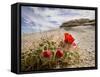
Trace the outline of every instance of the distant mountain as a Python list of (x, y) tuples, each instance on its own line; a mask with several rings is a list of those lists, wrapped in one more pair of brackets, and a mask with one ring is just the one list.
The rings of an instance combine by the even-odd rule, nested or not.
[(93, 25), (94, 27), (95, 23), (95, 20), (93, 18), (92, 20), (88, 19), (74, 19), (76, 20), (71, 20), (63, 23), (60, 27), (71, 27), (83, 25), (85, 26), (89, 25)]

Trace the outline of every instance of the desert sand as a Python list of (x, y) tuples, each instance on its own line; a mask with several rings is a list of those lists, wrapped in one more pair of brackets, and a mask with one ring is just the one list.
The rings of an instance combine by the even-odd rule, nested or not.
[(77, 65), (73, 65), (68, 67), (68, 68), (77, 67), (90, 67), (95, 66), (95, 26), (87, 25), (89, 26), (79, 26), (65, 29), (63, 28), (53, 29), (55, 30), (44, 32), (33, 33), (27, 34), (22, 34), (22, 52), (26, 52), (30, 49), (35, 49), (38, 45), (40, 41), (41, 43), (41, 38), (47, 38), (55, 41), (59, 43), (60, 40), (63, 40), (64, 34), (66, 32), (67, 32), (73, 35), (75, 39), (75, 41), (77, 45), (80, 49), (79, 53), (80, 51), (82, 54), (81, 53), (82, 62), (81, 62)]

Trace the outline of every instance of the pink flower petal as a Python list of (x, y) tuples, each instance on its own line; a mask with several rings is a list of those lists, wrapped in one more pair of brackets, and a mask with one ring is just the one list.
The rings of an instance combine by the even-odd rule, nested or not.
[(77, 45), (74, 41), (72, 44), (73, 48), (76, 48), (77, 46)]

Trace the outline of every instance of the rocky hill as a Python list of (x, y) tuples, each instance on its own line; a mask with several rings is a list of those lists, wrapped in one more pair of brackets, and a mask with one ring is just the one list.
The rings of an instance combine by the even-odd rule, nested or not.
[(94, 26), (95, 24), (95, 20), (93, 18), (92, 20), (88, 19), (74, 19), (76, 20), (71, 20), (63, 23), (60, 27), (73, 27), (83, 25), (85, 26), (90, 25)]

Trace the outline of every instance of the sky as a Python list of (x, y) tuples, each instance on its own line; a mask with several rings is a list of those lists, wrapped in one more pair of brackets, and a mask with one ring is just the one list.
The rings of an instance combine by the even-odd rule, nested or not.
[(70, 20), (84, 18), (95, 19), (95, 11), (91, 10), (87, 10), (73, 9), (68, 9), (62, 8), (64, 9), (59, 8), (55, 8), (41, 7), (24, 6), (23, 6), (21, 8), (21, 25), (22, 33), (32, 33), (37, 32), (46, 31), (54, 29), (59, 28), (60, 25), (65, 22)]

